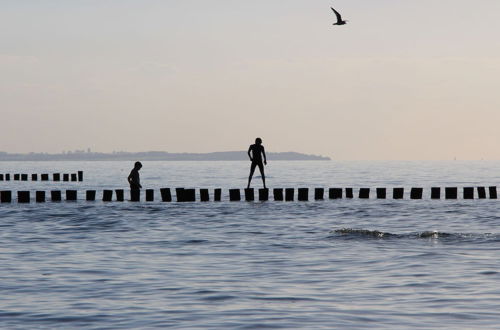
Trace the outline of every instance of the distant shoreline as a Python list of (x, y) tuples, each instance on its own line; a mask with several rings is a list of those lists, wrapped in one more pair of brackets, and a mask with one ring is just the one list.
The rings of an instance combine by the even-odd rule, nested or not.
[[(72, 152), (57, 154), (39, 153), (17, 154), (0, 152), (0, 161), (135, 161), (139, 160), (144, 161), (240, 161), (249, 160), (246, 151), (236, 151), (203, 153), (174, 153), (153, 151), (145, 152), (120, 152), (108, 153), (82, 152)], [(269, 161), (294, 161), (317, 160), (327, 161), (331, 160), (329, 157), (292, 152), (268, 152), (267, 157)]]

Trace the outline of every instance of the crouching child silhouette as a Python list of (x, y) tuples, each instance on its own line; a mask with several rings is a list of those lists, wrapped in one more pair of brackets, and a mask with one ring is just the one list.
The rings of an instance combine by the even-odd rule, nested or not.
[(140, 162), (136, 162), (127, 179), (130, 185), (130, 189), (133, 190), (138, 190), (142, 188), (141, 184), (140, 183), (140, 178), (139, 171), (142, 167), (142, 165)]
[(256, 138), (255, 143), (250, 146), (247, 152), (251, 162), (250, 174), (249, 176), (247, 188), (250, 188), (250, 184), (256, 167), (258, 166), (260, 171), (263, 183), (264, 188), (266, 188), (264, 169), (264, 165), (267, 165), (265, 150), (262, 144), (262, 138)]

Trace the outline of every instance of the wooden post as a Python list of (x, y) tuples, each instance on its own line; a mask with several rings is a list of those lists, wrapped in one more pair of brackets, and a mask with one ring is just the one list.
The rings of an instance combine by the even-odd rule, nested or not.
[(458, 195), (458, 188), (456, 187), (445, 187), (445, 199), (457, 199)]
[(130, 201), (133, 202), (140, 202), (141, 190), (139, 189), (131, 189), (130, 192)]
[(404, 197), (404, 188), (393, 188), (393, 199), (403, 199)]
[(269, 189), (267, 188), (262, 188), (260, 189), (259, 190), (259, 201), (268, 201), (269, 197)]
[(423, 193), (423, 188), (411, 188), (410, 193), (410, 199), (422, 199)]
[(10, 191), (1, 191), (0, 194), (0, 202), (3, 203), (11, 203), (12, 199), (12, 192)]
[(316, 200), (323, 200), (324, 198), (324, 188), (315, 188), (315, 193), (314, 191), (315, 199)]
[(490, 199), (497, 199), (497, 190), (496, 186), (490, 186), (489, 189), (489, 193)]
[(95, 201), (96, 195), (96, 191), (94, 190), (87, 190), (86, 193), (86, 200), (89, 201)]
[(219, 202), (221, 201), (222, 190), (221, 188), (217, 188), (215, 189), (214, 190), (214, 201)]
[(370, 192), (370, 188), (360, 188), (359, 191), (359, 198), (362, 199), (369, 199)]
[(112, 201), (113, 191), (114, 190), (103, 190), (103, 202), (110, 202)]
[(39, 203), (44, 203), (46, 200), (46, 196), (45, 191), (36, 191), (36, 195), (35, 199), (36, 197), (36, 202)]
[(49, 179), (49, 174), (41, 174), (41, 181), (48, 181)]
[(210, 201), (209, 193), (209, 189), (200, 189), (200, 201), (202, 202), (206, 202)]
[(60, 173), (53, 173), (53, 181), (60, 181)]
[(60, 202), (62, 199), (61, 195), (61, 191), (55, 190), (53, 191), (51, 191), (51, 201), (54, 202)]
[(230, 201), (241, 201), (240, 189), (230, 189), (229, 192), (230, 197)]
[(146, 200), (147, 202), (151, 202), (154, 201), (154, 189), (146, 189)]
[(285, 188), (285, 201), (294, 201), (294, 195), (295, 189), (293, 188)]
[(485, 187), (477, 187), (478, 197), (480, 199), (485, 199), (486, 197), (486, 191)]
[(376, 191), (377, 199), (386, 199), (386, 188), (376, 188)]
[(72, 182), (76, 182), (77, 180), (77, 174), (76, 173), (72, 173), (71, 176), (71, 180)]
[(28, 181), (28, 174), (21, 174), (21, 181)]
[(4, 174), (0, 174), (0, 181), (4, 181)]
[(273, 192), (274, 201), (282, 201), (284, 200), (283, 189), (284, 188), (275, 188), (274, 187)]
[(307, 188), (298, 188), (298, 201), (308, 201), (309, 197), (309, 189)]
[(66, 190), (66, 201), (76, 201), (77, 199), (77, 191), (75, 190)]
[(329, 191), (329, 199), (342, 199), (343, 195), (342, 192), (342, 188), (330, 188)]
[(163, 202), (172, 202), (172, 199), (171, 192), (170, 188), (162, 188), (160, 189), (161, 197)]
[(345, 188), (346, 198), (351, 199), (353, 198), (353, 188)]
[(245, 190), (244, 188), (245, 197), (245, 201), (254, 201), (254, 189), (252, 188), (246, 188)]
[(77, 172), (78, 174), (78, 181), (81, 182), (83, 181), (83, 171), (79, 171)]
[(63, 175), (63, 180), (64, 182), (68, 182), (69, 180), (69, 174), (65, 173)]
[(20, 174), (14, 174), (13, 178), (14, 176), (14, 181), (19, 181), (20, 179)]
[(115, 189), (116, 201), (121, 202), (125, 201), (124, 200), (124, 189)]
[(17, 194), (18, 203), (30, 203), (30, 191), (18, 191)]
[(472, 187), (464, 187), (463, 190), (463, 198), (466, 199), (474, 199), (474, 188)]
[(10, 174), (5, 174), (5, 181), (10, 181)]
[(38, 175), (36, 174), (32, 174), (31, 176), (31, 180), (34, 181), (38, 181)]
[(184, 189), (183, 193), (184, 195), (184, 201), (187, 202), (196, 202), (196, 189)]
[(439, 187), (432, 187), (431, 190), (431, 199), (440, 199), (441, 188)]
[(175, 191), (176, 189), (176, 194), (177, 202), (185, 202), (184, 195), (184, 188), (176, 188)]

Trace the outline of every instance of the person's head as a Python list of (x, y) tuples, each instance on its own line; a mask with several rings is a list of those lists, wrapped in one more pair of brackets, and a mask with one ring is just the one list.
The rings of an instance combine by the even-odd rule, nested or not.
[(137, 161), (138, 162), (135, 162), (134, 168), (138, 170), (139, 170), (143, 167), (142, 166), (141, 162)]
[(256, 138), (255, 143), (256, 144), (261, 145), (262, 143), (262, 139), (260, 138)]

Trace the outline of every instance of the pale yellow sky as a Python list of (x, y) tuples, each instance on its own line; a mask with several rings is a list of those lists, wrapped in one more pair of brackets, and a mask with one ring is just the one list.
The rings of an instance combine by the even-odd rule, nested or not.
[(496, 127), (500, 117), (500, 44), (498, 40), (500, 1), (480, 0), (473, 3), (460, 0), (427, 0), (335, 1), (335, 5), (349, 21), (347, 26), (333, 27), (329, 1), (291, 0), (256, 0), (247, 2), (235, 0), (142, 0), (0, 1), (0, 144), (0, 152), (57, 152), (76, 149), (141, 151), (198, 152), (244, 150), (259, 135), (268, 151), (294, 151), (326, 155), (336, 159), (500, 159), (500, 130)]

